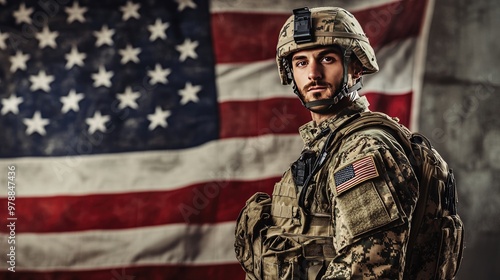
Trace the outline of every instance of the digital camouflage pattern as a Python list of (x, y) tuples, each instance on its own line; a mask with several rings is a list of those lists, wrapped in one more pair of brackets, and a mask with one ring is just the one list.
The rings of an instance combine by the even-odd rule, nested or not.
[(376, 59), (374, 51), (370, 44), (359, 23), (353, 15), (345, 9), (334, 7), (322, 7), (318, 8), (311, 8), (312, 28), (314, 31), (314, 39), (312, 42), (297, 44), (294, 40), (294, 16), (289, 17), (279, 33), (276, 58), (282, 85), (291, 84), (293, 78), (288, 76), (285, 59), (292, 53), (309, 48), (322, 46), (337, 45), (343, 48), (352, 50), (363, 65), (363, 74), (369, 74), (377, 72), (379, 68)]
[[(298, 206), (298, 194), (290, 169), (286, 171), (281, 181), (276, 184), (272, 196), (271, 216), (272, 224), (261, 229), (263, 236), (260, 260), (262, 264), (244, 268), (248, 272), (247, 279), (323, 279), (376, 278), (401, 279), (405, 262), (404, 252), (408, 241), (411, 215), (416, 203), (418, 183), (403, 149), (392, 136), (379, 129), (369, 129), (354, 133), (341, 141), (334, 141), (327, 162), (315, 176), (306, 194), (306, 210)], [(312, 122), (300, 127), (300, 133), (305, 142), (305, 149), (320, 151), (325, 144), (327, 135), (321, 132), (326, 129), (335, 130), (351, 120), (359, 113), (368, 111), (366, 98), (361, 97), (337, 116), (322, 122), (318, 127)], [(378, 175), (362, 181), (341, 193), (337, 193), (335, 186), (335, 174), (346, 166), (368, 156), (372, 158)]]
[(461, 264), (464, 244), (464, 227), (462, 221), (457, 212), (458, 201), (456, 184), (453, 172), (443, 158), (432, 146), (430, 142), (425, 136), (418, 133), (413, 133), (393, 119), (382, 113), (367, 112), (360, 115), (349, 127), (344, 133), (348, 134), (358, 130), (372, 128), (382, 129), (393, 134), (404, 147), (419, 181), (419, 198), (411, 220), (411, 229), (406, 254), (406, 265), (404, 271), (404, 279), (454, 279)]
[[(341, 167), (367, 155), (372, 155), (375, 159), (378, 172), (380, 176), (360, 184), (339, 195), (335, 195), (335, 188), (333, 199), (333, 227), (335, 231), (333, 238), (337, 256), (329, 265), (328, 269), (323, 279), (345, 279), (357, 278), (390, 279), (402, 279), (405, 262), (405, 250), (409, 236), (410, 218), (415, 207), (418, 196), (418, 181), (404, 150), (392, 135), (378, 128), (369, 128), (364, 130), (353, 133), (342, 141), (330, 164), (330, 173), (329, 185), (335, 185), (334, 174)], [(363, 107), (368, 103), (363, 97), (354, 104)]]

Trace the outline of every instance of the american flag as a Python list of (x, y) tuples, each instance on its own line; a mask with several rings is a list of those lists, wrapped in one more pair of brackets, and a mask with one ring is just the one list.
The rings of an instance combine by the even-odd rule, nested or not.
[(354, 162), (342, 168), (334, 173), (334, 178), (336, 194), (338, 195), (357, 185), (370, 179), (378, 177), (379, 175), (372, 155), (370, 155)]
[[(280, 85), (274, 58), (279, 29), (295, 7), (332, 5), (347, 8), (358, 18), (376, 51), (381, 71), (366, 79), (362, 94), (366, 95), (373, 110), (379, 110), (400, 118), (403, 123), (416, 128), (427, 32), (433, 1), (353, 0), (336, 1), (178, 0), (78, 0), (0, 0), (0, 205), (0, 279), (244, 279), (244, 274), (236, 260), (233, 247), (235, 219), (247, 199), (258, 190), (271, 193), (273, 185), (299, 154), (302, 144), (296, 129), (311, 118), (289, 88)], [(15, 220), (15, 230), (6, 227)], [(11, 245), (16, 253), (12, 262)], [(14, 174), (7, 173), (14, 165)]]

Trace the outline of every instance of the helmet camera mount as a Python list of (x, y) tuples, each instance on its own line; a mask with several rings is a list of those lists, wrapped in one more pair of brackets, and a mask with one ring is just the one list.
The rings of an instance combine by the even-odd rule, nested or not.
[(305, 8), (293, 9), (294, 19), (294, 36), (293, 34), (294, 41), (298, 44), (313, 42), (312, 23), (311, 13), (308, 7), (303, 7)]

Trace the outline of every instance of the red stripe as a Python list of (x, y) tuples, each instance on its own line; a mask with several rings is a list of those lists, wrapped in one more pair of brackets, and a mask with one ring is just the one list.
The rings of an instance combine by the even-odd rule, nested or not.
[(220, 138), (243, 137), (248, 137), (266, 134), (297, 134), (299, 126), (311, 120), (310, 112), (302, 106), (298, 98), (275, 98), (274, 99), (247, 101), (234, 101), (224, 102), (219, 105), (221, 126), (220, 127)]
[[(291, 9), (289, 14), (266, 14), (233, 12), (213, 13), (211, 20), (215, 56), (217, 63), (226, 63), (249, 62), (271, 59), (275, 58), (278, 34), (285, 21), (291, 15)], [(416, 36), (420, 31), (422, 24), (426, 1), (412, 0), (410, 1), (401, 1), (365, 10), (353, 12), (355, 16), (363, 27), (373, 47), (378, 48), (394, 41)]]
[(353, 13), (360, 23), (369, 39), (372, 46), (376, 49), (395, 41), (401, 40), (416, 36), (420, 33), (423, 23), (427, 1), (417, 0), (408, 0), (404, 1), (400, 1), (370, 9), (356, 12)]
[[(239, 181), (219, 182), (209, 182), (195, 185), (173, 191), (129, 193), (79, 196), (68, 196), (24, 198), (20, 197), (16, 198), (16, 215), (18, 222), (16, 226), (16, 233), (31, 232), (43, 233), (48, 232), (64, 232), (97, 229), (119, 229), (178, 223), (215, 223), (236, 220), (241, 209), (248, 198), (258, 191), (272, 193), (273, 184), (280, 178), (271, 178), (248, 182)], [(7, 205), (7, 200), (4, 198), (0, 200), (0, 205)], [(8, 228), (1, 226), (0, 231), (7, 234)], [(5, 211), (3, 211), (1, 220), (6, 220)]]
[(395, 95), (387, 95), (389, 94), (370, 92), (365, 94), (370, 104), (369, 108), (373, 111), (378, 111), (386, 113), (390, 116), (399, 118), (400, 123), (408, 127), (410, 123), (411, 112), (412, 108), (412, 98), (413, 92), (410, 91), (406, 93)]
[(226, 264), (224, 265), (201, 265), (191, 266), (179, 265), (173, 266), (169, 265), (159, 266), (123, 267), (98, 270), (84, 271), (55, 271), (47, 272), (23, 271), (17, 268), (15, 273), (2, 271), (0, 274), (0, 279), (9, 280), (90, 280), (154, 280), (177, 279), (189, 280), (210, 279), (245, 279), (245, 274), (239, 264)]
[(289, 15), (277, 14), (239, 13), (233, 12), (225, 12), (223, 13), (213, 13), (211, 18), (212, 34), (216, 63), (251, 62), (262, 60), (271, 59), (275, 57), (277, 40), (279, 31)]
[[(297, 134), (300, 126), (311, 120), (310, 112), (302, 106), (298, 98), (276, 98), (274, 99), (247, 101), (230, 101), (219, 104), (220, 116), (221, 120), (220, 133), (220, 138), (247, 137), (256, 136), (266, 134)], [(369, 92), (365, 95), (370, 103), (370, 109), (374, 111), (381, 111), (393, 117), (398, 117), (401, 123), (408, 126), (411, 112), (412, 92), (395, 95), (389, 95), (382, 93)]]

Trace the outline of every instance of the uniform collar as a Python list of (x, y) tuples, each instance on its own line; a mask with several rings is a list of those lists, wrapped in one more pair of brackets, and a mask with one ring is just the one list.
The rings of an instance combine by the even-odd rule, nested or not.
[(339, 127), (346, 121), (351, 117), (358, 113), (369, 111), (368, 107), (369, 103), (364, 95), (353, 101), (350, 106), (343, 109), (337, 114), (333, 116), (322, 122), (318, 126), (313, 120), (303, 125), (299, 129), (299, 133), (303, 140), (306, 145), (309, 146), (309, 144), (317, 138), (320, 133), (328, 128), (332, 131), (334, 131)]

